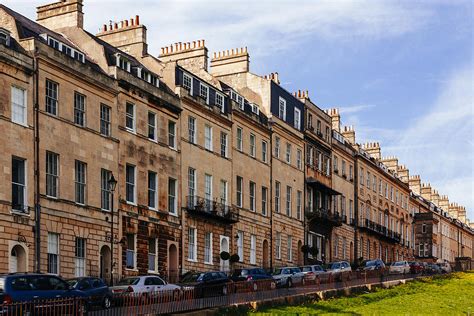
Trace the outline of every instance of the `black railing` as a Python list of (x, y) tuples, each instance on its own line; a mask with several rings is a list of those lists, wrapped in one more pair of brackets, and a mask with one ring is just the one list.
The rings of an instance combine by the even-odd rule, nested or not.
[(332, 212), (326, 209), (322, 208), (314, 209), (314, 210), (308, 207), (306, 207), (305, 211), (305, 215), (309, 221), (316, 220), (324, 221), (331, 224), (335, 226), (341, 226), (343, 222), (346, 222), (346, 216), (341, 216), (341, 214), (337, 212)]
[(368, 219), (364, 219), (366, 220), (364, 221), (359, 222), (359, 227), (386, 238), (387, 239), (398, 243), (401, 242), (401, 234), (397, 233), (396, 232), (386, 228), (386, 227), (379, 224)]
[(239, 221), (239, 214), (238, 209), (232, 206), (212, 200), (201, 197), (195, 196), (187, 196), (186, 207), (188, 213), (193, 214), (200, 216), (203, 216), (230, 223), (234, 223)]

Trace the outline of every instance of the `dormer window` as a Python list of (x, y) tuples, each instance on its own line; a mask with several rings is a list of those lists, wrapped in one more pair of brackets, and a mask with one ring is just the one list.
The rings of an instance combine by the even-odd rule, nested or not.
[(258, 106), (254, 104), (250, 104), (251, 108), (251, 111), (257, 115), (259, 115), (259, 110)]
[(117, 57), (116, 66), (128, 72), (132, 71), (131, 70), (131, 65), (129, 61), (125, 58), (119, 54), (117, 54), (116, 59)]
[(9, 46), (10, 44), (10, 34), (8, 30), (1, 28), (0, 29), (0, 43), (6, 46)]
[(223, 95), (222, 95), (218, 93), (216, 93), (216, 97), (215, 101), (216, 105), (222, 109), (223, 112), (224, 99)]
[(187, 90), (192, 94), (192, 77), (185, 73), (183, 75), (183, 87)]
[(280, 97), (279, 100), (279, 115), (278, 113), (279, 118), (285, 121), (286, 119), (286, 100), (284, 98)]
[(201, 83), (200, 86), (200, 96), (205, 100), (206, 104), (209, 104), (209, 87)]
[(42, 37), (46, 39), (47, 37), (47, 42), (49, 46), (83, 63), (85, 63), (85, 58), (84, 54), (69, 46), (51, 37), (46, 35), (42, 35)]
[(244, 110), (244, 98), (239, 95), (237, 99), (238, 105), (239, 103), (239, 108), (242, 110)]

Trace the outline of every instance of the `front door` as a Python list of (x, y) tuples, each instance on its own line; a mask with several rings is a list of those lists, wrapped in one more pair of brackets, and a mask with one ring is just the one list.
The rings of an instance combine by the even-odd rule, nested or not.
[[(229, 252), (229, 237), (220, 235), (220, 253), (224, 251), (227, 252)], [(230, 271), (229, 266), (229, 260), (224, 260), (220, 259), (220, 270), (226, 272)]]

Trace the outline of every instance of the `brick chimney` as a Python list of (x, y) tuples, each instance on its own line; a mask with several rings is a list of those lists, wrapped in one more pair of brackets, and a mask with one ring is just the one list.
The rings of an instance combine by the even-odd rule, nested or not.
[(458, 215), (459, 207), (457, 203), (450, 203), (448, 209), (448, 214), (454, 218), (458, 218)]
[(439, 207), (443, 209), (443, 211), (448, 212), (449, 210), (449, 200), (447, 195), (442, 195), (440, 198), (439, 203)]
[(208, 50), (205, 46), (205, 40), (198, 40), (196, 41), (183, 43), (179, 42), (166, 47), (161, 47), (161, 54), (159, 55), (159, 59), (164, 62), (177, 62), (179, 65), (186, 66), (186, 68), (192, 71), (199, 71), (203, 69), (207, 71), (208, 65)]
[(437, 190), (433, 190), (432, 193), (431, 197), (431, 201), (437, 206), (439, 207), (439, 204), (440, 196)]
[(400, 177), (401, 181), (406, 182), (404, 183), (409, 183), (409, 169), (404, 165), (399, 165), (398, 168), (397, 172), (399, 177)]
[(419, 195), (421, 194), (421, 180), (419, 175), (414, 175), (409, 177), (409, 184), (410, 190)]
[(81, 0), (63, 0), (61, 1), (37, 7), (37, 22), (42, 25), (52, 30), (56, 30), (68, 27), (72, 27), (83, 28), (83, 11), (82, 13), (83, 1)]
[(388, 157), (382, 157), (381, 160), (387, 167), (390, 170), (394, 172), (398, 172), (398, 158), (394, 156), (390, 156)]
[(423, 183), (421, 189), (421, 196), (427, 200), (431, 200), (432, 190), (430, 183), (427, 184)]
[(466, 211), (464, 206), (459, 206), (458, 209), (458, 219), (462, 222), (466, 224), (468, 224), (468, 221), (466, 215)]
[(362, 144), (362, 148), (370, 155), (374, 158), (378, 160), (381, 159), (381, 150), (379, 142), (370, 142), (368, 143)]
[(248, 52), (247, 47), (232, 49), (218, 52), (214, 52), (211, 60), (210, 69), (210, 73), (215, 76), (223, 76), (231, 74), (241, 73), (249, 71), (249, 56)]
[(336, 132), (340, 132), (341, 128), (340, 116), (339, 111), (337, 108), (334, 108), (326, 110), (326, 112), (331, 118), (332, 125), (332, 129), (338, 131)]
[(103, 25), (100, 33), (96, 34), (97, 37), (112, 45), (133, 56), (143, 57), (148, 53), (147, 46), (147, 30), (145, 26), (140, 23), (140, 19), (137, 14), (135, 17), (128, 20), (106, 24)]
[(352, 125), (350, 126), (344, 126), (341, 132), (341, 133), (346, 139), (347, 140), (353, 145), (355, 145), (355, 132)]

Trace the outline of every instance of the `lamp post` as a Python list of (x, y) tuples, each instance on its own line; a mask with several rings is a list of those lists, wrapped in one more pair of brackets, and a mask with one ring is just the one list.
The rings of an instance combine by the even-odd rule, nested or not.
[(108, 188), (110, 192), (111, 196), (111, 226), (110, 247), (111, 252), (110, 257), (110, 277), (111, 275), (110, 284), (112, 287), (114, 282), (113, 279), (113, 265), (114, 267), (113, 258), (113, 254), (114, 236), (113, 232), (114, 226), (114, 193), (117, 183), (117, 181), (114, 177), (112, 173), (111, 176), (109, 180), (108, 181)]

